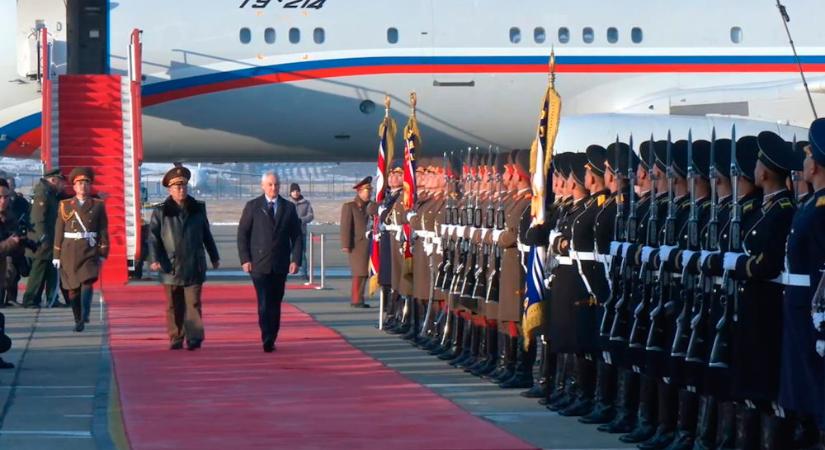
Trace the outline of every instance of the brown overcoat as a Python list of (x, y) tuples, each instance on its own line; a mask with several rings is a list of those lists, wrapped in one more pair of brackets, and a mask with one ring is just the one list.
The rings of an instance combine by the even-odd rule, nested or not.
[[(54, 251), (54, 258), (60, 260), (60, 277), (62, 286), (66, 289), (78, 289), (83, 283), (96, 281), (99, 277), (100, 259), (108, 257), (109, 247), (108, 222), (104, 200), (88, 198), (81, 205), (76, 196), (59, 202), (58, 215), (55, 226)], [(92, 238), (67, 237), (67, 233), (96, 233)]]
[(498, 244), (502, 250), (502, 254), (498, 314), (498, 320), (511, 321), (521, 321), (521, 306), (524, 287), (524, 269), (521, 263), (521, 253), (518, 246), (520, 227), (525, 209), (530, 207), (531, 196), (529, 191), (516, 193), (505, 211), (505, 228), (499, 237)]
[(349, 262), (353, 277), (364, 277), (369, 275), (369, 253), (370, 241), (366, 234), (368, 227), (369, 215), (368, 211), (369, 203), (361, 201), (357, 196), (354, 200), (344, 203), (341, 212), (341, 224), (340, 229), (341, 247), (345, 249), (350, 249), (349, 256)]

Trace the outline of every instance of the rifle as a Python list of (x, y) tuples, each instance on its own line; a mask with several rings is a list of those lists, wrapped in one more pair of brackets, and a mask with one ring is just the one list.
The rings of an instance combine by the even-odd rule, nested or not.
[[(650, 325), (646, 345), (646, 351), (664, 352), (667, 334), (666, 325), (666, 300), (665, 291), (670, 289), (671, 279), (670, 273), (664, 269), (666, 264), (662, 263), (659, 268), (658, 283), (654, 286), (653, 293), (656, 305), (650, 314)], [(666, 165), (666, 170), (668, 181), (668, 210), (664, 225), (664, 235), (661, 243), (668, 245), (673, 245), (675, 241), (675, 226), (676, 216), (674, 201), (674, 172), (672, 166), (672, 142), (670, 133), (668, 131)]]
[[(671, 357), (685, 357), (691, 333), (691, 320), (693, 316), (694, 294), (696, 286), (696, 275), (685, 265), (682, 271), (683, 288), (680, 293), (682, 308), (676, 320), (676, 331), (671, 349)], [(700, 251), (699, 236), (699, 210), (696, 195), (696, 186), (698, 175), (693, 158), (693, 147), (691, 130), (688, 133), (688, 178), (690, 194), (690, 211), (687, 226), (687, 249), (693, 251)]]
[[(643, 288), (640, 301), (634, 312), (634, 321), (630, 332), (629, 343), (629, 348), (644, 348), (650, 327), (652, 291), (655, 273), (650, 263), (646, 262), (642, 265), (640, 276)], [(650, 139), (650, 156), (648, 164), (648, 170), (651, 181), (650, 201), (648, 217), (646, 228), (645, 245), (652, 247), (657, 246), (658, 234), (658, 215), (657, 194), (656, 190), (658, 178), (654, 170), (655, 160), (654, 141), (652, 133)]]
[[(486, 232), (482, 232), (477, 251), (481, 253), (480, 264), (476, 265), (475, 278), (475, 283), (472, 289), (471, 297), (478, 301), (484, 301), (487, 290), (487, 283), (490, 251), (490, 247), (483, 238)], [(492, 192), (490, 192), (487, 207), (484, 212), (483, 227), (487, 232), (492, 231), (495, 212), (493, 204)], [(493, 173), (495, 166), (495, 162), (493, 158), (492, 145), (488, 149), (488, 164), (487, 180), (486, 188), (491, 191), (493, 183)]]
[[(716, 335), (713, 343), (709, 360), (709, 366), (716, 368), (728, 368), (730, 363), (730, 336), (732, 323), (738, 321), (738, 282), (731, 276), (730, 271), (724, 271), (722, 283), (724, 289), (720, 302), (723, 308), (723, 314), (716, 326)], [(728, 252), (741, 252), (742, 248), (740, 234), (742, 215), (742, 207), (739, 197), (738, 183), (741, 171), (736, 160), (736, 133), (735, 126), (733, 124), (731, 142), (731, 168), (732, 202), (731, 206), (732, 214), (728, 231), (729, 239)]]
[[(501, 258), (501, 247), (496, 243), (494, 243), (494, 261), (493, 270), (489, 277), (485, 299), (486, 302), (499, 302), (499, 297)], [(505, 224), (505, 219), (503, 198), (504, 194), (503, 187), (503, 177), (501, 173), (497, 173), (497, 179), (498, 203), (495, 215), (495, 229), (499, 231), (504, 230)]]
[[(691, 322), (691, 332), (685, 361), (701, 363), (707, 363), (708, 350), (704, 332), (711, 313), (712, 301), (715, 290), (713, 277), (702, 272), (700, 276), (700, 283), (701, 287), (695, 301), (697, 308)], [(705, 251), (718, 252), (719, 248), (718, 229), (718, 220), (719, 201), (716, 184), (718, 179), (718, 173), (715, 162), (716, 131), (714, 126), (712, 130), (709, 174), (711, 193), (710, 198), (711, 206), (710, 217), (707, 227), (705, 245)]]
[[(450, 251), (450, 244), (452, 239), (446, 226), (444, 231), (441, 235), (441, 247), (442, 258), (436, 271), (437, 276), (434, 283), (436, 287), (443, 290), (446, 278), (448, 277), (448, 273), (452, 267), (452, 254)], [(453, 225), (452, 218), (452, 209), (454, 204), (454, 200), (451, 194), (451, 180), (448, 173), (448, 164), (447, 153), (443, 152), (443, 160), (444, 174), (446, 181), (446, 191), (443, 224), (447, 226)], [(452, 159), (452, 151), (450, 157), (450, 162)]]
[[(472, 289), (476, 282), (475, 269), (478, 263), (478, 251), (477, 246), (472, 244), (471, 239), (465, 239), (469, 254), (469, 261), (466, 268), (459, 295), (463, 298), (468, 299), (472, 299)], [(480, 206), (481, 184), (482, 180), (481, 175), (481, 170), (483, 166), (483, 162), (482, 157), (479, 157), (474, 179), (475, 183), (474, 202), (472, 209), (469, 226), (476, 228), (480, 228), (482, 224), (482, 211)]]
[[(627, 342), (631, 328), (631, 298), (633, 291), (633, 279), (631, 267), (628, 263), (627, 258), (623, 256), (620, 270), (621, 278), (621, 296), (615, 307), (616, 311), (610, 334), (611, 341)], [(628, 184), (628, 214), (625, 233), (625, 241), (630, 244), (637, 244), (637, 204), (635, 195), (636, 173), (633, 167), (633, 139), (631, 134), (629, 141), (627, 176)]]
[[(620, 187), (616, 195), (617, 200), (616, 204), (617, 210), (614, 225), (614, 241), (624, 241), (626, 234), (624, 204), (621, 197), (621, 176), (619, 168), (620, 144), (618, 135), (617, 134), (615, 145), (616, 149), (615, 166), (615, 172), (617, 179), (617, 183)], [(611, 334), (611, 329), (615, 319), (616, 309), (615, 309), (621, 295), (619, 287), (619, 283), (615, 283), (610, 296), (604, 304), (604, 313), (599, 330), (600, 336), (606, 338), (610, 338)], [(617, 268), (615, 272), (619, 272)]]
[[(463, 235), (457, 236), (457, 248), (460, 253), (458, 263), (455, 267), (450, 288), (450, 292), (455, 295), (460, 295), (460, 289), (462, 285), (465, 269), (467, 263), (469, 247), (467, 245), (466, 240)], [(471, 204), (472, 184), (473, 178), (468, 172), (467, 181), (467, 189), (462, 198), (463, 203), (461, 212), (458, 217), (459, 225), (462, 227), (470, 225), (472, 217)], [(465, 166), (470, 172), (472, 169), (472, 165), (471, 151), (468, 147), (465, 159)]]

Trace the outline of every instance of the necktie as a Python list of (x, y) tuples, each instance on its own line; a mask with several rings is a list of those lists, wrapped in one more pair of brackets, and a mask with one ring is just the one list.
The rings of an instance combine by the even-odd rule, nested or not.
[(274, 220), (275, 216), (275, 201), (270, 201), (269, 204), (269, 214), (271, 219)]

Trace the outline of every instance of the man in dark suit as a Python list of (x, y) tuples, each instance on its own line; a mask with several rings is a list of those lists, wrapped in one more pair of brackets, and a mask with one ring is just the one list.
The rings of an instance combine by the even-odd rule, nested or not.
[(258, 312), (264, 351), (268, 353), (274, 351), (280, 324), (281, 306), (287, 273), (294, 274), (298, 271), (302, 255), (301, 222), (297, 215), (294, 204), (279, 196), (279, 177), (273, 172), (267, 172), (262, 176), (261, 185), (263, 195), (251, 200), (246, 204), (239, 222), (237, 239), (239, 254), (243, 270), (251, 275), (258, 301)]

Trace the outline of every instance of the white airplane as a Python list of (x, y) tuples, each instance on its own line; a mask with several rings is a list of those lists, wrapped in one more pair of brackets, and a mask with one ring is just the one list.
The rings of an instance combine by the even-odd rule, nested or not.
[[(52, 74), (81, 70), (126, 72), (129, 33), (135, 28), (143, 30), (144, 136), (146, 161), (373, 160), (385, 93), (393, 99), (392, 114), (402, 127), (410, 112), (409, 91), (416, 91), (425, 155), (472, 145), (526, 148), (534, 136), (540, 100), (547, 82), (547, 64), (551, 46), (557, 55), (557, 87), (563, 100), (563, 119), (557, 150), (578, 150), (593, 142), (607, 144), (632, 132), (645, 140), (653, 130), (660, 139), (669, 128), (680, 138), (692, 127), (695, 138), (707, 138), (711, 127), (736, 123), (740, 133), (771, 129), (790, 139), (795, 133), (801, 140), (813, 115), (775, 0), (578, 0), (529, 0), (511, 1), (473, 0), (96, 0), (5, 0), (0, 6), (0, 154), (34, 157), (39, 146), (40, 103), (38, 90), (36, 29), (45, 26), (54, 40)], [(825, 8), (820, 0), (784, 0), (792, 19), (789, 25), (817, 109), (825, 110)]]

